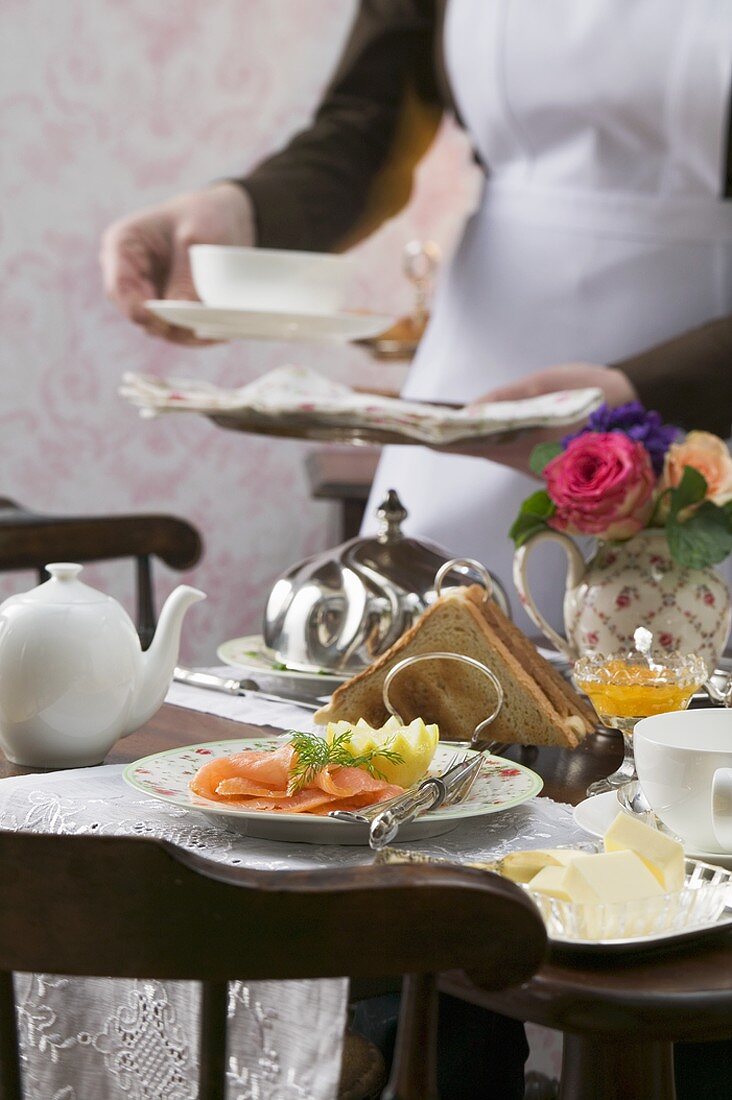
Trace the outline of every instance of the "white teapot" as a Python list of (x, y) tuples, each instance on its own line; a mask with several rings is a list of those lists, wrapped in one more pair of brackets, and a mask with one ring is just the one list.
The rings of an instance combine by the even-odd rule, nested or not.
[(159, 709), (169, 688), (178, 655), (182, 619), (189, 605), (206, 597), (203, 592), (188, 586), (178, 586), (165, 601), (151, 647), (144, 653), (132, 621), (117, 601), (78, 580), (81, 565), (57, 562), (46, 567), (51, 579), (26, 593), (13, 596), (0, 605), (0, 744), (9, 760), (20, 765), (57, 768), (99, 764), (117, 739), (135, 731)]

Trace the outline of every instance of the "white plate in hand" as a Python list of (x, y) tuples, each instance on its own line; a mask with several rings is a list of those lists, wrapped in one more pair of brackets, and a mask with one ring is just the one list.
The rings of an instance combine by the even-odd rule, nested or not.
[(213, 307), (200, 302), (169, 300), (147, 300), (145, 307), (157, 317), (169, 323), (193, 331), (198, 337), (221, 340), (242, 339), (264, 339), (268, 340), (346, 342), (378, 336), (394, 324), (395, 318), (389, 315), (341, 311), (330, 314), (317, 314), (251, 310)]

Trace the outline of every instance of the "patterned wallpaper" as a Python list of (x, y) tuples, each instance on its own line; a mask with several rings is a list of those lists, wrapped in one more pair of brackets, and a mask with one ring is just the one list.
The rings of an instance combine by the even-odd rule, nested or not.
[[(2, 0), (3, 63), (0, 67), (0, 333), (0, 418), (2, 469), (0, 491), (39, 511), (82, 513), (165, 510), (193, 520), (205, 536), (206, 557), (186, 579), (206, 590), (210, 600), (190, 612), (184, 643), (186, 661), (212, 661), (216, 642), (258, 628), (267, 592), (275, 576), (291, 562), (334, 541), (334, 516), (330, 505), (309, 501), (303, 470), (307, 444), (228, 433), (197, 417), (142, 422), (115, 392), (124, 370), (205, 377), (226, 384), (240, 384), (283, 362), (301, 361), (339, 378), (399, 385), (402, 368), (374, 366), (361, 350), (241, 342), (217, 349), (187, 350), (152, 340), (121, 318), (102, 295), (97, 256), (100, 232), (115, 217), (218, 177), (246, 169), (306, 122), (334, 62), (356, 5), (350, 0), (130, 0)], [(358, 249), (360, 268), (354, 307), (390, 310), (409, 307), (409, 291), (399, 271), (401, 248), (414, 236), (431, 237), (448, 246), (472, 196), (474, 181), (462, 135), (448, 125), (423, 164), (411, 207)], [(89, 568), (87, 578), (117, 595), (132, 610), (131, 570), (119, 566)], [(1, 580), (0, 594), (28, 587), (32, 577), (19, 575)], [(163, 568), (157, 570), (159, 598), (180, 579)]]

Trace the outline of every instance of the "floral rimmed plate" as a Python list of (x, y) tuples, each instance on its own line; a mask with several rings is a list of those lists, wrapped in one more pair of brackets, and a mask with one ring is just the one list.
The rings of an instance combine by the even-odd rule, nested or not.
[[(194, 745), (154, 754), (128, 765), (122, 775), (127, 783), (144, 794), (176, 806), (202, 813), (214, 824), (243, 834), (265, 839), (320, 844), (368, 844), (368, 826), (315, 815), (257, 811), (225, 806), (196, 796), (189, 788), (190, 780), (197, 770), (212, 757), (250, 750), (276, 749), (288, 740), (286, 736), (255, 739), (235, 739)], [(462, 821), (499, 812), (527, 801), (540, 792), (543, 782), (538, 775), (522, 765), (484, 753), (482, 769), (467, 799), (462, 803), (425, 814), (400, 830), (400, 840), (407, 841), (436, 836), (456, 828)], [(438, 745), (430, 771), (439, 774), (453, 756), (456, 747), (446, 741)], [(471, 750), (460, 750), (468, 756)]]

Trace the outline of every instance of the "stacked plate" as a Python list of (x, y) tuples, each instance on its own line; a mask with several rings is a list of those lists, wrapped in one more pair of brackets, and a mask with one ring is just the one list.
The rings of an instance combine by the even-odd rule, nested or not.
[(196, 302), (168, 300), (148, 300), (145, 305), (153, 314), (166, 322), (191, 331), (200, 338), (224, 341), (239, 339), (315, 342), (348, 342), (377, 336), (391, 327), (394, 318), (386, 315), (340, 311), (328, 314), (315, 314), (216, 307)]
[(268, 686), (279, 693), (295, 695), (311, 694), (315, 697), (332, 693), (348, 676), (314, 668), (310, 671), (292, 670), (278, 660), (274, 652), (266, 647), (260, 633), (229, 640), (218, 646), (217, 655), (220, 661), (245, 673), (253, 678), (263, 687)]

